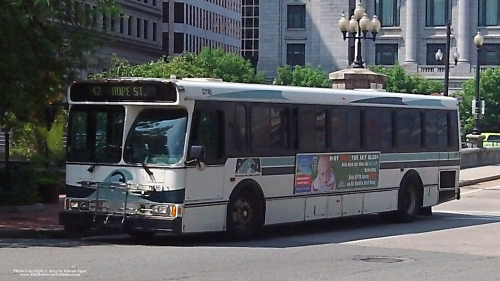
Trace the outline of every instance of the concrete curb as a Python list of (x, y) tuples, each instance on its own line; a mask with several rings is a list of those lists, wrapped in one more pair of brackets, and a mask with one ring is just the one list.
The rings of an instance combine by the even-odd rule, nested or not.
[(41, 203), (36, 203), (32, 205), (14, 206), (0, 206), (0, 214), (11, 213), (19, 213), (38, 212), (42, 211), (45, 209), (45, 205)]
[(496, 180), (500, 179), (500, 174), (498, 175), (496, 175), (485, 177), (469, 180), (460, 181), (459, 184), (460, 187), (463, 187), (485, 182)]

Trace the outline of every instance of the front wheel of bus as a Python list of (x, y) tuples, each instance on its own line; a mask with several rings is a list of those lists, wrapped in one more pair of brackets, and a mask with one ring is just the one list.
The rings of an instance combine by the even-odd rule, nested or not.
[(399, 194), (397, 217), (399, 222), (408, 223), (414, 221), (417, 216), (418, 216), (421, 205), (420, 204), (420, 199), (418, 185), (414, 181), (410, 181), (401, 187)]
[(227, 215), (227, 228), (230, 238), (241, 239), (248, 239), (254, 236), (259, 230), (262, 225), (262, 208), (257, 196), (249, 189), (244, 189), (237, 194), (234, 198), (231, 198), (228, 204)]

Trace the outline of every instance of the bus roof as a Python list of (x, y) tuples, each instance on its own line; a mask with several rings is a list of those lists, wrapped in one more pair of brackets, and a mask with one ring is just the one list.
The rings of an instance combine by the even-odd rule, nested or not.
[(263, 102), (289, 103), (308, 104), (336, 104), (365, 105), (391, 107), (403, 107), (445, 109), (457, 110), (458, 106), (458, 100), (453, 97), (424, 95), (419, 94), (399, 93), (394, 93), (377, 90), (362, 89), (354, 90), (289, 86), (261, 84), (252, 84), (225, 82), (215, 79), (206, 78), (186, 79), (173, 79), (153, 78), (131, 77), (123, 77), (114, 79), (108, 79), (109, 82), (120, 81), (131, 81), (142, 82), (151, 81), (166, 83), (173, 83), (178, 87), (180, 94), (184, 99), (199, 100), (213, 100), (230, 101)]

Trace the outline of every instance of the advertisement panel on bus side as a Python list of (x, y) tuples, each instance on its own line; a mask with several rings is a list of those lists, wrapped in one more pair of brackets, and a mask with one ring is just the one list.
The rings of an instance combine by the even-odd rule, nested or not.
[(365, 188), (378, 187), (380, 162), (380, 152), (361, 152), (359, 153), (341, 153), (319, 154), (298, 154), (296, 158), (296, 169), (294, 193), (320, 192), (356, 188)]

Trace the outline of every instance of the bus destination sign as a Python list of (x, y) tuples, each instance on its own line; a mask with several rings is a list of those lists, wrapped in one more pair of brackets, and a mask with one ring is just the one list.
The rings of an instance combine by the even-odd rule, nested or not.
[(98, 83), (92, 82), (73, 83), (70, 90), (70, 100), (75, 101), (113, 102), (128, 101), (165, 102), (175, 102), (177, 98), (176, 90), (174, 85), (155, 82), (139, 83), (141, 82), (100, 82)]

